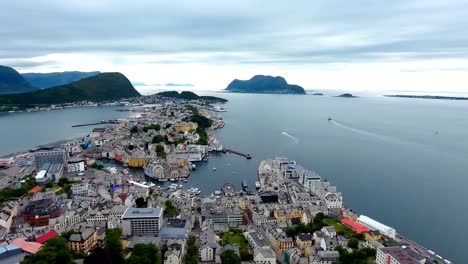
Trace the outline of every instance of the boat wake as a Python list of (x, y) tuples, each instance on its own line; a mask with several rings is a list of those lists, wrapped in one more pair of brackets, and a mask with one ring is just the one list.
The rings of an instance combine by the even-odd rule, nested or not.
[(355, 128), (336, 121), (331, 119), (330, 123), (334, 124), (336, 126), (341, 128), (361, 135), (370, 137), (381, 140), (397, 143), (404, 144), (409, 143), (404, 141), (399, 139), (375, 133), (361, 129)]
[(295, 141), (296, 144), (299, 143), (299, 139), (291, 135), (286, 132), (282, 131), (284, 132), (280, 132), (287, 137), (288, 137)]

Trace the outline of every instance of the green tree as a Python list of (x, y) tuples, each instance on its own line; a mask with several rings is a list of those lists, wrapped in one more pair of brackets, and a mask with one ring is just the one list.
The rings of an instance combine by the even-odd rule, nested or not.
[(148, 244), (136, 244), (132, 252), (132, 256), (139, 257), (137, 260), (143, 261), (138, 263), (145, 263), (158, 264), (161, 262), (161, 258), (159, 254), (159, 250), (155, 245), (151, 243), (146, 243)]
[(138, 128), (135, 124), (130, 130), (130, 132), (131, 134), (136, 133), (138, 133)]
[(352, 248), (353, 249), (357, 249), (359, 244), (359, 243), (358, 239), (353, 237), (354, 238), (351, 238), (348, 242), (348, 247)]
[(75, 230), (71, 230), (67, 232), (63, 232), (61, 235), (61, 237), (65, 238), (67, 240), (68, 242), (68, 240), (72, 234), (76, 234), (77, 232)]
[(224, 264), (239, 264), (241, 263), (241, 259), (240, 256), (238, 256), (236, 252), (232, 250), (227, 250), (222, 253), (221, 254), (221, 263)]
[(157, 135), (153, 137), (152, 142), (153, 144), (158, 143), (164, 142), (164, 136), (160, 135)]
[(135, 201), (137, 209), (138, 208), (146, 208), (147, 206), (147, 201), (144, 201), (146, 200), (142, 197), (137, 198)]
[(42, 249), (38, 251), (35, 255), (29, 255), (25, 257), (21, 264), (49, 264), (54, 263), (67, 264), (72, 263), (72, 256), (68, 247), (68, 243), (66, 239), (62, 237), (55, 237), (48, 241)]
[(196, 245), (196, 239), (195, 237), (191, 235), (188, 240), (187, 243), (187, 252), (183, 263), (188, 264), (197, 264), (198, 262), (198, 249)]
[(170, 216), (175, 216), (179, 213), (178, 212), (177, 208), (173, 205), (171, 200), (167, 200), (165, 203), (165, 205), (164, 214)]
[(107, 229), (105, 233), (105, 244), (104, 248), (105, 250), (110, 256), (113, 264), (122, 264), (126, 261), (124, 261), (123, 250), (122, 244), (120, 238), (122, 234), (122, 233), (121, 229), (117, 228), (113, 229)]

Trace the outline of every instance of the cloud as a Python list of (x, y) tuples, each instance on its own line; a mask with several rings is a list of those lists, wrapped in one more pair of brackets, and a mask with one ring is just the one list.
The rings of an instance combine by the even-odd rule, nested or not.
[(170, 87), (179, 87), (177, 86), (184, 87), (192, 87), (195, 85), (187, 83), (183, 84), (173, 83), (167, 83), (163, 86)]
[[(19, 1), (0, 1), (0, 10), (7, 10), (0, 17), (0, 59), (0, 63), (18, 67), (23, 71), (57, 69), (70, 70), (81, 69), (118, 70), (152, 84), (156, 81), (171, 82), (171, 78), (154, 80), (151, 75), (142, 76), (144, 67), (161, 70), (171, 69), (170, 75), (190, 75), (203, 65), (212, 67), (199, 75), (219, 77), (229, 74), (212, 74), (221, 68), (247, 75), (257, 69), (262, 72), (273, 71), (279, 68), (283, 71), (329, 70), (337, 65), (355, 65), (388, 63), (382, 69), (416, 61), (461, 59), (468, 63), (468, 10), (461, 1), (449, 0), (400, 0), (380, 2), (376, 1), (296, 0), (281, 2), (240, 0), (236, 1), (192, 0), (172, 1), (142, 0), (137, 2), (128, 0), (113, 1), (53, 0), (29, 1), (27, 5)], [(419, 67), (395, 69), (409, 72), (427, 69)], [(199, 80), (194, 77), (186, 81), (199, 84)], [(450, 65), (445, 65), (439, 69), (460, 68)], [(181, 67), (186, 71), (171, 74)]]

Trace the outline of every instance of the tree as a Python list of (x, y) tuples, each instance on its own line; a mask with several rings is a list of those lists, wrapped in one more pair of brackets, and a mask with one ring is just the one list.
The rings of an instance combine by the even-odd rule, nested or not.
[(110, 257), (102, 248), (98, 247), (88, 256), (84, 259), (84, 264), (97, 264), (95, 263), (104, 264), (112, 264), (112, 261)]
[(131, 256), (139, 257), (137, 260), (141, 261), (139, 262), (137, 263), (145, 263), (158, 264), (162, 261), (159, 254), (159, 250), (155, 245), (151, 243), (146, 243), (148, 244), (136, 244), (134, 248)]
[(110, 255), (113, 264), (124, 264), (123, 248), (120, 239), (122, 233), (121, 229), (117, 228), (113, 229), (107, 229), (105, 233), (105, 244), (104, 248), (106, 252)]
[(146, 200), (142, 197), (140, 197), (135, 200), (135, 201), (137, 208), (146, 208), (147, 206), (147, 201), (144, 201)]
[(173, 205), (171, 200), (167, 200), (165, 203), (165, 207), (164, 212), (165, 215), (175, 216), (179, 213), (178, 212), (177, 208)]
[(133, 134), (134, 133), (138, 133), (138, 128), (136, 125), (134, 126), (130, 129), (130, 133)]
[(68, 243), (66, 239), (62, 237), (56, 237), (49, 240), (42, 249), (38, 251), (35, 255), (30, 255), (24, 258), (21, 264), (34, 264), (38, 263), (41, 264), (56, 263), (67, 264), (72, 263), (72, 256), (68, 247)]
[(152, 264), (148, 258), (146, 257), (136, 255), (132, 254), (125, 262), (127, 264)]
[(187, 243), (187, 252), (183, 263), (188, 264), (197, 264), (198, 262), (198, 249), (196, 245), (196, 239), (195, 237), (191, 235), (188, 240)]
[(241, 263), (241, 259), (240, 256), (238, 256), (236, 252), (232, 250), (227, 250), (222, 253), (221, 254), (221, 263), (224, 264), (239, 264)]
[(354, 238), (351, 238), (348, 242), (348, 247), (352, 248), (353, 249), (357, 249), (359, 244), (359, 243), (358, 239), (353, 237)]
[(72, 234), (76, 234), (77, 232), (74, 230), (69, 230), (71, 231), (63, 232), (61, 235), (61, 237), (65, 238), (67, 240), (68, 242), (68, 240)]
[(314, 223), (321, 224), (325, 218), (325, 214), (321, 212), (320, 212), (316, 214), (313, 221)]
[(160, 135), (157, 135), (153, 137), (152, 142), (153, 144), (160, 143), (164, 141), (164, 136)]

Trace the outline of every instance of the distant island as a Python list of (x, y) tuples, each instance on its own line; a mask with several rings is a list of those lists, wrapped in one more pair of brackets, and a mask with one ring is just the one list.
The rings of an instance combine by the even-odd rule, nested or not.
[(72, 83), (51, 88), (26, 93), (2, 95), (0, 97), (0, 105), (32, 105), (69, 103), (83, 101), (101, 102), (104, 101), (118, 100), (124, 98), (140, 96), (139, 92), (135, 89), (127, 78), (122, 73), (103, 73), (83, 79)]
[(195, 85), (188, 83), (180, 83), (182, 84), (176, 83), (167, 83), (163, 86), (170, 87), (192, 87)]
[(342, 94), (338, 96), (335, 97), (351, 98), (358, 98), (358, 96), (355, 96), (349, 93), (346, 93)]
[(256, 75), (249, 80), (240, 80), (236, 79), (231, 82), (224, 91), (240, 93), (254, 93), (277, 94), (298, 94), (305, 95), (306, 93), (304, 89), (301, 86), (288, 84), (284, 78), (279, 76), (275, 77), (271, 76), (260, 75)]
[(425, 95), (383, 95), (386, 97), (390, 97), (409, 98), (428, 99), (449, 100), (468, 100), (468, 97), (462, 97), (444, 96)]
[(311, 95), (319, 96), (323, 96), (323, 93), (314, 93)]
[(62, 85), (71, 83), (82, 79), (100, 74), (99, 71), (88, 72), (72, 71), (67, 71), (65, 72), (39, 73), (23, 73), (22, 76), (28, 81), (30, 85), (38, 89), (43, 89)]
[(5, 94), (22, 93), (32, 91), (36, 89), (20, 74), (14, 69), (10, 67), (0, 65), (0, 94)]
[(213, 102), (224, 103), (228, 101), (227, 99), (211, 96), (199, 96), (196, 94), (192, 92), (188, 91), (184, 91), (180, 93), (176, 91), (164, 91), (166, 92), (162, 92), (155, 94), (162, 97), (171, 98), (175, 98), (189, 100), (203, 100)]

